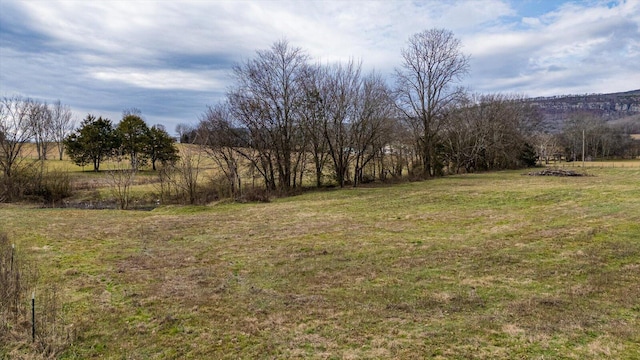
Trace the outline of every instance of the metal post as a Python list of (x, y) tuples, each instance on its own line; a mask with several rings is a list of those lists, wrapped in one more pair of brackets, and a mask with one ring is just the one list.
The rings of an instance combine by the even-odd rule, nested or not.
[(15, 244), (12, 244), (11, 253), (10, 270), (11, 273), (13, 269), (14, 258)]
[(33, 292), (32, 295), (31, 303), (32, 307), (32, 341), (35, 342), (35, 334), (36, 330), (35, 319), (35, 292)]

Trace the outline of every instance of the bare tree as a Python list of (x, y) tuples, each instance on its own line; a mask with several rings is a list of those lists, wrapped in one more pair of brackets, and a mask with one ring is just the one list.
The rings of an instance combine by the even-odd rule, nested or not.
[(17, 170), (24, 157), (20, 156), (24, 146), (32, 138), (32, 129), (30, 125), (30, 114), (33, 101), (17, 96), (12, 97), (4, 97), (0, 104), (0, 168), (2, 171), (2, 187), (5, 193), (4, 197), (0, 188), (0, 198), (12, 196), (13, 183), (12, 177)]
[(197, 133), (195, 127), (189, 124), (184, 123), (180, 123), (175, 127), (175, 131), (178, 135), (179, 143), (195, 144), (197, 140)]
[(61, 104), (60, 100), (56, 100), (50, 107), (52, 130), (52, 139), (57, 145), (59, 160), (63, 160), (64, 148), (64, 139), (72, 133), (75, 126), (72, 116), (73, 115), (69, 107)]
[(352, 60), (345, 64), (337, 64), (328, 68), (322, 87), (322, 91), (324, 102), (324, 115), (327, 119), (324, 123), (324, 134), (330, 157), (333, 163), (335, 179), (340, 187), (344, 186), (348, 176), (348, 171), (353, 157), (351, 131), (351, 123), (356, 116), (356, 107), (359, 89), (361, 84), (361, 64)]
[(324, 134), (327, 118), (325, 108), (326, 95), (323, 91), (322, 83), (326, 74), (326, 67), (318, 66), (309, 67), (308, 74), (304, 83), (304, 91), (305, 95), (301, 123), (302, 130), (305, 138), (306, 151), (310, 153), (313, 160), (315, 173), (316, 186), (321, 188), (324, 168), (327, 161), (327, 140)]
[(175, 176), (174, 180), (176, 189), (182, 194), (180, 194), (187, 203), (191, 204), (195, 204), (197, 200), (198, 190), (198, 184), (201, 174), (201, 161), (202, 159), (200, 150), (191, 146), (187, 146), (183, 148), (181, 156), (173, 166), (175, 170)]
[(31, 99), (16, 96), (12, 97), (4, 97), (0, 105), (0, 168), (2, 171), (0, 178), (0, 201), (8, 200), (11, 201), (23, 191), (24, 183), (32, 180), (30, 175), (24, 173), (22, 178), (20, 174), (27, 169), (24, 165), (28, 158), (23, 153), (24, 145), (31, 140), (33, 133), (33, 129), (31, 125), (32, 108), (35, 104)]
[(363, 181), (363, 171), (365, 167), (381, 150), (386, 145), (390, 142), (391, 120), (393, 113), (393, 103), (390, 90), (380, 75), (372, 73), (364, 78), (360, 87), (357, 99), (355, 116), (351, 125), (351, 141), (354, 154), (354, 166), (353, 187), (357, 186), (358, 183)]
[(468, 57), (462, 53), (460, 41), (450, 31), (443, 29), (431, 29), (413, 35), (409, 40), (407, 46), (402, 52), (403, 65), (395, 70), (397, 98), (397, 104), (405, 119), (414, 131), (416, 141), (421, 153), (424, 175), (434, 176), (439, 170), (436, 148), (444, 118), (444, 112), (461, 92), (451, 87), (468, 72)]
[(52, 139), (53, 131), (52, 114), (47, 103), (41, 103), (37, 101), (33, 101), (30, 107), (29, 121), (34, 142), (36, 146), (37, 155), (39, 160), (47, 160), (48, 144)]
[(131, 186), (133, 186), (135, 181), (136, 170), (122, 165), (120, 160), (114, 169), (107, 171), (106, 176), (107, 182), (110, 186), (111, 192), (118, 202), (119, 209), (124, 210), (128, 208), (131, 200)]
[(390, 125), (391, 129), (389, 132), (390, 139), (388, 145), (382, 149), (382, 156), (380, 157), (381, 165), (381, 169), (380, 176), (383, 181), (388, 174), (398, 178), (402, 176), (406, 167), (407, 174), (411, 175), (412, 163), (415, 157), (415, 147), (411, 132), (403, 121), (397, 115), (390, 119)]
[(204, 114), (201, 115), (198, 130), (199, 136), (202, 140), (203, 149), (209, 157), (213, 159), (223, 173), (229, 184), (229, 189), (232, 197), (236, 197), (240, 195), (242, 182), (239, 173), (238, 149), (244, 145), (242, 137), (243, 131), (240, 129), (234, 129), (231, 121), (229, 108), (227, 103), (220, 103), (214, 106), (209, 106)]
[(308, 56), (299, 48), (290, 46), (285, 40), (274, 43), (269, 50), (257, 51), (257, 57), (234, 67), (234, 77), (237, 83), (228, 93), (231, 111), (242, 127), (247, 129), (251, 138), (251, 151), (242, 153), (256, 168), (264, 178), (266, 188), (271, 191), (277, 187), (284, 190), (293, 186), (295, 157), (296, 153), (303, 150), (298, 141), (300, 137), (300, 112), (304, 102), (303, 82), (306, 74)]
[(550, 159), (555, 157), (555, 154), (560, 152), (557, 149), (557, 135), (544, 131), (539, 131), (534, 133), (532, 137), (532, 141), (534, 145), (539, 159), (541, 163), (544, 161), (544, 164), (549, 164)]

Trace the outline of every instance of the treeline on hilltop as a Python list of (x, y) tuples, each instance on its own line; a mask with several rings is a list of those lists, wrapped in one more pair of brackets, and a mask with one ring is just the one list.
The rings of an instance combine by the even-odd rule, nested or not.
[[(421, 179), (455, 173), (531, 167), (538, 161), (557, 159), (577, 160), (584, 141), (586, 157), (631, 157), (639, 155), (638, 147), (623, 128), (615, 128), (588, 114), (575, 113), (559, 133), (551, 130), (537, 107), (522, 97), (514, 95), (470, 93), (459, 86), (469, 70), (469, 57), (461, 51), (460, 41), (447, 29), (431, 29), (412, 35), (401, 53), (402, 63), (394, 70), (392, 86), (377, 71), (365, 72), (361, 63), (353, 60), (329, 64), (316, 64), (303, 49), (292, 46), (285, 40), (274, 43), (270, 48), (257, 51), (255, 57), (233, 66), (233, 82), (223, 100), (206, 108), (195, 125), (181, 125), (176, 129), (182, 142), (197, 145), (213, 161), (222, 177), (217, 183), (229, 197), (239, 198), (246, 186), (242, 179), (252, 178), (252, 187), (259, 185), (268, 192), (277, 191), (285, 193), (303, 186), (355, 186), (365, 182), (404, 178)], [(187, 152), (179, 159), (172, 140), (160, 125), (148, 128), (137, 111), (125, 111), (117, 127), (107, 119), (88, 115), (74, 132), (67, 125), (55, 141), (77, 165), (91, 165), (98, 172), (102, 160), (115, 157), (128, 160), (132, 171), (149, 162), (155, 171), (157, 161), (169, 166), (179, 160), (182, 164), (177, 171), (184, 179), (187, 202), (198, 202), (197, 179), (200, 173)], [(20, 144), (34, 140), (40, 150), (48, 138), (37, 131), (39, 104), (29, 99), (12, 98), (3, 100), (0, 126), (2, 181), (1, 195), (10, 192), (15, 163), (19, 161)], [(43, 118), (58, 118), (58, 113), (69, 114), (69, 109), (56, 103), (49, 109), (63, 109)]]
[(538, 108), (545, 120), (546, 127), (555, 132), (562, 132), (565, 123), (571, 117), (577, 113), (586, 116), (603, 119), (609, 124), (619, 128), (624, 132), (634, 134), (640, 134), (640, 90), (634, 90), (625, 92), (602, 94), (565, 95), (557, 96), (532, 98), (525, 100)]

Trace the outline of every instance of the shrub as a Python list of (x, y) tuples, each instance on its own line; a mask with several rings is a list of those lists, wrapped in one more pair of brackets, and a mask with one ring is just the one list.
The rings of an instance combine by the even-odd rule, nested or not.
[(239, 202), (259, 202), (266, 203), (270, 202), (270, 198), (271, 196), (269, 192), (265, 188), (253, 187), (251, 188), (247, 188), (243, 190), (242, 195), (238, 199)]
[(68, 173), (57, 170), (43, 174), (36, 195), (38, 195), (46, 205), (53, 205), (60, 204), (62, 200), (72, 195), (71, 181)]
[(41, 202), (47, 205), (54, 205), (60, 203), (63, 199), (72, 195), (71, 181), (70, 177), (67, 173), (60, 171), (53, 171), (49, 172), (36, 164), (31, 164), (16, 168), (10, 177), (0, 175), (0, 202), (9, 202), (27, 200)]

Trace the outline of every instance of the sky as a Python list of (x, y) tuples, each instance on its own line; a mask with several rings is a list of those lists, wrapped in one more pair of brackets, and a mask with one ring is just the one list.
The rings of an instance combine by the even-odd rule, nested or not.
[(460, 84), (475, 93), (507, 93), (533, 97), (569, 94), (606, 93), (640, 89), (640, 0), (612, 1), (495, 0), (444, 1), (440, 0), (324, 1), (132, 0), (0, 0), (0, 96), (24, 96), (48, 102), (59, 100), (71, 108), (78, 122), (89, 113), (119, 122), (123, 109), (138, 108), (149, 125), (162, 124), (173, 134), (177, 124), (196, 124), (206, 107), (222, 100), (232, 83), (232, 66), (256, 57), (256, 50), (264, 50), (284, 38), (293, 46), (302, 48), (316, 62), (328, 64), (353, 59), (361, 61), (364, 71), (374, 70), (384, 76), (392, 87), (394, 69), (401, 66), (401, 51), (411, 35), (432, 28), (442, 28), (452, 31), (462, 44), (462, 52), (470, 57), (469, 73)]

